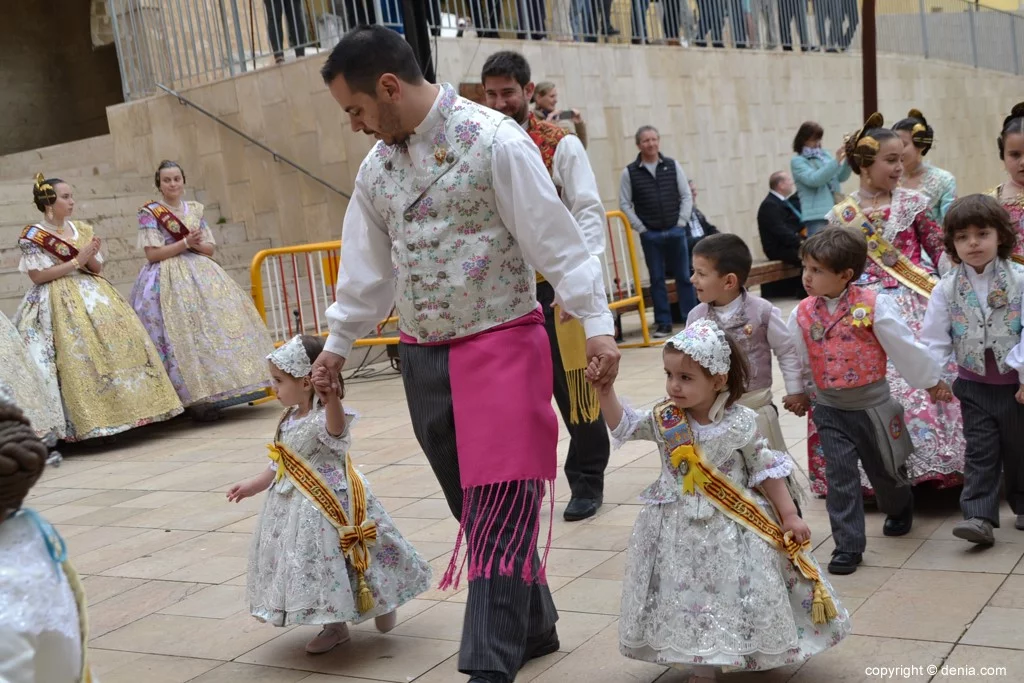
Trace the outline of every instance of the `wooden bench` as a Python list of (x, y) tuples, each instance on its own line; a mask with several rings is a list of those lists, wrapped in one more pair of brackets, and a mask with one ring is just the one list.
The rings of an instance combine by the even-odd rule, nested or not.
[[(781, 261), (763, 261), (754, 263), (746, 284), (748, 288), (768, 283), (780, 281), (800, 276), (803, 270), (799, 267), (787, 264)], [(678, 303), (678, 298), (676, 292), (674, 279), (668, 279), (666, 285), (670, 304)], [(645, 306), (653, 306), (649, 285), (642, 288)]]
[[(803, 270), (799, 267), (787, 264), (781, 261), (763, 261), (754, 263), (746, 284), (747, 287), (759, 286), (768, 283), (780, 281), (800, 276)], [(616, 328), (616, 339), (621, 341), (622, 337), (621, 329), (621, 314), (636, 311), (638, 307), (634, 306), (625, 306), (617, 310), (615, 318)], [(670, 305), (678, 302), (674, 279), (669, 279), (665, 282)], [(645, 307), (653, 308), (649, 285), (642, 288)], [(673, 318), (677, 309), (673, 308)], [(680, 324), (685, 321), (673, 321)]]

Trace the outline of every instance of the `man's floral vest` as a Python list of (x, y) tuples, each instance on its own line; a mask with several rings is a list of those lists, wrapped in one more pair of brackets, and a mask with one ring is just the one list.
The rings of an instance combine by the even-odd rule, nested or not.
[(520, 246), (499, 217), (492, 180), (492, 146), (499, 124), (512, 125), (502, 114), (459, 97), (450, 85), (444, 83), (439, 108), (443, 121), (431, 132), (435, 155), (428, 168), (415, 168), (404, 146), (378, 143), (364, 161), (360, 173), (365, 176), (372, 205), (384, 219), (392, 245), (392, 261), (396, 279), (396, 301), (401, 331), (421, 342), (443, 342), (474, 334), (531, 313), (536, 307), (534, 271), (526, 264)]

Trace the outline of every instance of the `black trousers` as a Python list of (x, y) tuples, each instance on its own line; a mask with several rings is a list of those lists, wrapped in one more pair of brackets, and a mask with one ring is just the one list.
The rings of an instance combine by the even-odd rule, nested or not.
[(555, 327), (555, 313), (552, 307), (555, 296), (553, 288), (547, 281), (537, 284), (537, 298), (544, 310), (545, 326), (550, 342), (553, 361), (554, 379), (554, 397), (565, 425), (570, 434), (570, 444), (564, 471), (574, 498), (597, 498), (603, 495), (604, 473), (610, 457), (610, 442), (607, 428), (602, 416), (595, 423), (570, 424), (570, 411), (569, 388), (558, 345)]
[(472, 23), (479, 38), (499, 38), (498, 29), (501, 23), (502, 15), (502, 0), (469, 0), (468, 6)]
[[(554, 626), (558, 616), (548, 586), (535, 581), (527, 582), (520, 577), (525, 563), (530, 556), (534, 569), (541, 564), (537, 548), (527, 543), (515, 543), (518, 522), (522, 513), (520, 524), (528, 528), (538, 521), (537, 498), (543, 493), (535, 485), (516, 496), (510, 496), (498, 507), (493, 509), (495, 522), (479, 537), (467, 536), (464, 540), (470, 553), (476, 551), (488, 557), (514, 547), (512, 576), (502, 576), (495, 565), (490, 578), (477, 578), (468, 582), (468, 594), (458, 664), (462, 673), (485, 671), (497, 672), (513, 680), (523, 663), (529, 639), (538, 640)], [(464, 504), (470, 507), (465, 519), (470, 529), (481, 516), (479, 501), (490, 499), (488, 494), (478, 495), (467, 503), (461, 483), (448, 359), (449, 346), (399, 344), (403, 380), (415, 435), (441, 487), (452, 514), (462, 520)]]
[(304, 56), (304, 47), (295, 47), (300, 45), (304, 45), (309, 42), (302, 0), (264, 0), (270, 43), (276, 57), (283, 57), (283, 20), (286, 16), (289, 44), (293, 46), (297, 57)]
[(1007, 500), (1014, 514), (1024, 514), (1024, 453), (1021, 449), (1024, 444), (1024, 407), (1014, 400), (1018, 385), (989, 385), (957, 378), (953, 385), (953, 392), (961, 403), (966, 444), (964, 476), (964, 486), (959, 500), (965, 520), (977, 517), (987, 519), (995, 526), (999, 527), (1000, 478), (1004, 480)]

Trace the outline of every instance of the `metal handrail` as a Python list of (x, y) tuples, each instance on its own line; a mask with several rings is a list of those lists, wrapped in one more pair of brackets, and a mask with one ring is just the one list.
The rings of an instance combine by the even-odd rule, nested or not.
[(334, 186), (306, 169), (275, 151), (271, 148), (224, 120), (178, 92), (158, 82), (157, 87), (176, 98), (182, 105), (189, 106), (225, 127), (270, 154), (275, 162), (283, 162), (313, 180), (346, 199), (351, 199), (351, 195)]

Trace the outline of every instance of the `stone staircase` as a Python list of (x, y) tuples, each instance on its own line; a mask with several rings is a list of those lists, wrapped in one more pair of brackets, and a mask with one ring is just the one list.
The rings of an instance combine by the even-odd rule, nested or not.
[[(105, 260), (104, 274), (126, 297), (146, 260), (136, 247), (138, 208), (156, 197), (152, 177), (125, 176), (115, 173), (113, 145), (109, 135), (0, 157), (0, 310), (10, 318), (31, 284), (27, 276), (18, 271), (20, 256), (17, 240), (24, 226), (40, 221), (41, 216), (32, 202), (32, 186), (35, 173), (60, 177), (73, 185), (76, 204), (73, 219), (83, 220), (91, 224), (102, 241)], [(216, 198), (207, 197), (201, 189), (189, 191), (188, 198), (203, 202), (206, 207), (205, 216), (217, 242), (216, 259), (247, 291), (250, 285), (249, 266), (256, 252), (271, 247), (270, 240), (249, 240), (244, 223), (231, 223), (222, 218)]]

